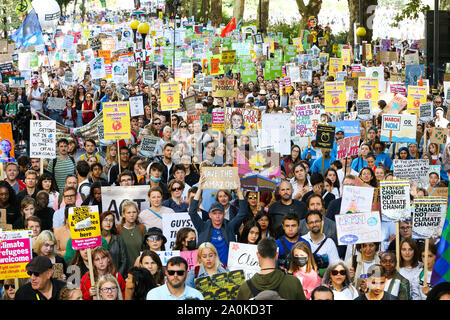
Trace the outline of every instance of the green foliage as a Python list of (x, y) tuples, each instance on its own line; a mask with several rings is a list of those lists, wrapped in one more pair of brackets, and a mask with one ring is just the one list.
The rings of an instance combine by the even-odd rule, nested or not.
[(392, 23), (391, 26), (396, 27), (398, 27), (400, 22), (406, 19), (418, 19), (420, 14), (421, 13), (425, 14), (425, 10), (426, 11), (431, 9), (429, 5), (425, 5), (421, 3), (421, 0), (410, 0), (402, 9), (402, 10), (399, 14), (398, 13), (394, 19), (395, 22)]
[[(276, 32), (274, 33), (282, 32), (284, 38), (288, 38), (289, 39), (289, 43), (292, 43), (292, 39), (298, 37), (300, 33), (300, 23), (287, 24), (285, 23), (277, 22), (276, 24), (270, 25), (268, 27), (268, 32)], [(257, 23), (255, 20), (255, 24)]]

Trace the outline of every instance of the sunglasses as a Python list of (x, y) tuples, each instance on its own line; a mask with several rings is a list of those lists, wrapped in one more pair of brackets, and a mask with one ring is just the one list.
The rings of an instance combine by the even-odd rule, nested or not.
[(346, 276), (346, 270), (338, 270), (340, 271), (336, 270), (332, 270), (331, 273), (331, 274), (335, 276), (339, 274), (344, 276), (345, 274)]
[(253, 195), (249, 196), (248, 195), (248, 199), (257, 199), (257, 196)]
[(168, 275), (172, 276), (176, 273), (179, 276), (183, 276), (185, 274), (185, 270), (167, 270)]
[(33, 274), (35, 277), (39, 277), (41, 273), (39, 272), (34, 272), (28, 271), (27, 274), (31, 277)]
[(187, 128), (187, 126), (180, 126), (180, 128)]
[(157, 241), (161, 240), (161, 237), (159, 236), (151, 236), (147, 238), (147, 240), (152, 241)]
[(9, 288), (15, 289), (15, 285), (13, 284), (5, 284), (4, 286), (5, 290), (9, 290)]
[(180, 191), (184, 189), (181, 187), (174, 187), (170, 190), (175, 191)]

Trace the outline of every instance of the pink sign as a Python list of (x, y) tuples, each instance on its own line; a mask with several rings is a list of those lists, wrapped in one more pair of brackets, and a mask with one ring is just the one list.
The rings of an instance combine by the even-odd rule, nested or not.
[(180, 252), (180, 256), (186, 260), (188, 264), (188, 270), (186, 271), (189, 271), (195, 267), (197, 263), (197, 254), (198, 250), (193, 250), (191, 251), (182, 251)]
[(352, 155), (356, 155), (358, 154), (359, 146), (360, 136), (352, 136), (350, 137), (344, 138), (337, 141), (337, 158), (335, 159), (339, 160)]

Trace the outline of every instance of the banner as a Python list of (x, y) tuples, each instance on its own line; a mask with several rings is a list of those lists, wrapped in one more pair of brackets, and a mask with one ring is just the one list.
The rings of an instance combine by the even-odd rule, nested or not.
[(161, 109), (164, 111), (177, 110), (180, 106), (179, 87), (178, 83), (161, 83), (160, 85), (161, 99)]
[(339, 160), (344, 158), (348, 156), (358, 155), (359, 148), (360, 136), (351, 136), (353, 137), (348, 137), (338, 140), (337, 141), (337, 155), (336, 160)]
[(380, 196), (382, 220), (394, 222), (410, 220), (411, 219), (410, 198), (410, 184), (409, 180), (381, 180), (380, 183)]
[(130, 139), (131, 135), (130, 120), (130, 111), (129, 102), (121, 101), (123, 102), (113, 102), (103, 103), (103, 116), (104, 136), (105, 140), (113, 140)]
[(371, 187), (352, 186), (347, 185), (343, 187), (342, 201), (341, 203), (340, 214), (352, 213), (357, 212), (370, 212), (372, 207), (373, 198), (375, 189)]
[[(165, 246), (167, 250), (172, 250), (175, 245), (176, 237), (177, 233), (181, 228), (188, 227), (196, 230), (192, 222), (188, 213), (186, 211), (182, 213), (177, 213), (163, 214), (162, 219), (163, 233), (167, 240), (167, 242)], [(197, 231), (196, 236), (198, 239)]]
[(417, 120), (417, 116), (412, 114), (400, 114), (396, 115), (388, 114), (382, 114), (382, 123), (381, 136), (380, 141), (385, 142), (410, 143), (416, 143)]
[(33, 259), (32, 253), (33, 253), (31, 240), (32, 230), (25, 230), (3, 231), (0, 228), (0, 280), (6, 279), (25, 278), (29, 278), (26, 269), (26, 265)]
[(237, 84), (237, 80), (218, 79), (212, 81), (212, 96), (215, 97), (237, 97), (238, 88)]
[(233, 271), (224, 273), (218, 273), (211, 276), (203, 277), (195, 279), (195, 288), (200, 291), (203, 296), (205, 300), (236, 300), (238, 291), (239, 291), (240, 287), (245, 281), (244, 275), (242, 270)]
[(134, 97), (129, 97), (130, 109), (130, 116), (133, 117), (137, 116), (144, 115), (144, 111), (143, 96), (136, 96)]
[(351, 245), (360, 243), (381, 242), (382, 240), (381, 222), (379, 212), (375, 211), (369, 211), (371, 212), (342, 214), (335, 216), (338, 245)]
[(56, 157), (56, 121), (52, 120), (30, 120), (30, 158), (41, 158), (52, 159)]
[(393, 162), (393, 166), (394, 176), (399, 179), (409, 179), (410, 182), (416, 182), (425, 186), (428, 182), (429, 166), (429, 159), (412, 159), (408, 160), (394, 159)]
[(253, 275), (259, 272), (260, 268), (259, 261), (257, 257), (257, 245), (240, 243), (234, 242), (230, 242), (229, 246), (228, 263), (228, 268), (230, 271), (239, 270), (243, 270), (246, 280), (251, 279)]
[(415, 86), (409, 85), (408, 88), (407, 105), (407, 109), (408, 113), (415, 113), (415, 114), (420, 112), (420, 105), (426, 103), (427, 101), (427, 87), (423, 86)]
[(74, 250), (78, 250), (92, 248), (102, 245), (101, 240), (101, 230), (98, 206), (71, 207), (69, 208), (68, 217), (71, 238), (72, 240), (72, 246)]
[(122, 203), (126, 200), (130, 200), (134, 201), (137, 205), (140, 212), (150, 207), (148, 199), (148, 192), (150, 189), (150, 185), (136, 185), (132, 186), (101, 186), (102, 201), (102, 205), (103, 211), (112, 211), (115, 213), (115, 217), (116, 225), (120, 224), (120, 220), (122, 215)]
[(346, 112), (346, 86), (344, 81), (338, 81), (336, 82), (325, 82), (324, 88), (325, 90), (325, 112)]
[(412, 221), (412, 239), (419, 239), (440, 238), (444, 225), (446, 215), (448, 198), (428, 197), (423, 198), (414, 198)]
[(304, 104), (295, 106), (295, 134), (301, 136), (299, 137), (315, 136), (317, 132), (317, 126), (319, 122), (320, 118), (321, 110), (321, 105), (318, 103), (311, 104)]
[(206, 180), (203, 185), (203, 189), (210, 190), (216, 190), (225, 189), (234, 190), (238, 188), (238, 183), (239, 179), (238, 172), (238, 167), (201, 167), (201, 173), (205, 176)]

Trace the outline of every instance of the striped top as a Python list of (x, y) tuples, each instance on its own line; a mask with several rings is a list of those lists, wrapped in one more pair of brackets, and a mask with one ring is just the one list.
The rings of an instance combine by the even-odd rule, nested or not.
[(58, 157), (58, 159), (55, 166), (55, 172), (53, 172), (53, 163), (54, 159), (50, 160), (47, 169), (49, 172), (53, 174), (57, 183), (58, 188), (61, 194), (63, 192), (65, 185), (65, 181), (67, 176), (75, 173), (75, 166), (72, 160), (68, 157), (68, 158), (64, 160)]

